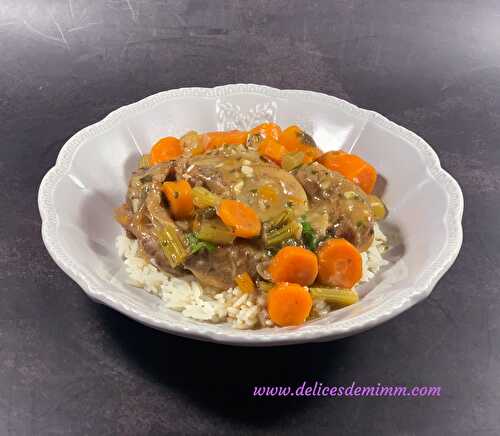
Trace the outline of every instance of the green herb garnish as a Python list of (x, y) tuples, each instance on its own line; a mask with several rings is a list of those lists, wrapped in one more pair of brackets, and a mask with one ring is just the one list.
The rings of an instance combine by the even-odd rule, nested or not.
[(301, 217), (302, 231), (302, 239), (305, 245), (309, 250), (314, 251), (316, 250), (319, 242), (317, 235), (312, 226), (307, 220), (305, 216)]
[(216, 249), (216, 245), (210, 242), (201, 240), (193, 233), (188, 233), (186, 237), (191, 254), (194, 254), (200, 251), (205, 250), (208, 252), (212, 252)]

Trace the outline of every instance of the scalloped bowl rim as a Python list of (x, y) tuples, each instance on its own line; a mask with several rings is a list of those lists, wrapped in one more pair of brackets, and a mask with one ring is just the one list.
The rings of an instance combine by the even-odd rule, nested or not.
[[(97, 302), (104, 304), (148, 326), (177, 335), (203, 340), (237, 345), (262, 346), (327, 341), (356, 334), (391, 319), (427, 297), (439, 280), (452, 265), (459, 253), (463, 239), (462, 218), (464, 201), (462, 192), (457, 182), (441, 166), (438, 156), (428, 143), (416, 134), (373, 111), (362, 109), (344, 100), (320, 92), (301, 90), (282, 90), (262, 85), (246, 84), (236, 84), (207, 88), (194, 87), (174, 89), (160, 92), (112, 111), (102, 120), (79, 131), (66, 142), (59, 152), (56, 163), (45, 175), (39, 187), (38, 202), (42, 223), (42, 239), (49, 253), (58, 266), (78, 284), (90, 298)], [(182, 96), (199, 97), (221, 97), (240, 93), (255, 93), (273, 97), (282, 97), (298, 95), (303, 98), (320, 99), (325, 103), (341, 107), (344, 111), (368, 114), (373, 123), (407, 140), (423, 158), (432, 178), (441, 186), (448, 196), (449, 202), (444, 218), (449, 230), (448, 238), (438, 257), (425, 272), (419, 284), (403, 289), (407, 292), (404, 299), (397, 295), (388, 298), (382, 307), (378, 307), (347, 320), (341, 320), (328, 325), (294, 328), (272, 329), (269, 335), (254, 335), (251, 330), (219, 331), (205, 328), (195, 321), (188, 326), (179, 326), (173, 322), (157, 319), (132, 308), (119, 299), (115, 299), (104, 289), (96, 287), (85, 273), (78, 269), (78, 263), (69, 257), (55, 237), (58, 218), (53, 205), (53, 194), (57, 185), (70, 169), (73, 156), (83, 141), (110, 128), (127, 117), (167, 100)]]

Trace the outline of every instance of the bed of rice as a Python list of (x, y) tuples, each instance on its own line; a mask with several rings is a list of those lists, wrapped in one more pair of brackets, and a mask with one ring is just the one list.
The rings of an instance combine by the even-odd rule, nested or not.
[[(129, 278), (129, 285), (144, 289), (162, 299), (166, 307), (181, 312), (184, 316), (203, 321), (217, 323), (228, 322), (233, 328), (246, 329), (273, 326), (266, 309), (266, 299), (264, 295), (243, 293), (236, 287), (217, 293), (212, 293), (204, 290), (192, 276), (177, 278), (161, 271), (138, 255), (138, 241), (129, 239), (124, 235), (119, 235), (116, 241), (116, 246), (119, 256), (124, 259), (125, 268)], [(363, 269), (363, 275), (361, 282), (369, 281), (387, 261), (383, 259), (382, 254), (387, 248), (387, 238), (375, 224), (375, 235), (373, 243), (367, 252), (362, 253)], [(331, 311), (330, 305), (322, 300), (313, 300), (312, 317), (322, 317)]]

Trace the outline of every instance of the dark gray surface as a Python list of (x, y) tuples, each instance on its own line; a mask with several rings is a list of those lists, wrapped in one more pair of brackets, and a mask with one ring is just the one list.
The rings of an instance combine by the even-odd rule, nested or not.
[[(500, 435), (500, 317), (499, 264), (500, 226), (497, 212), (500, 205), (500, 3), (496, 1), (274, 1), (205, 2), (199, 1), (79, 0), (57, 1), (1, 0), (0, 5), (0, 232), (0, 434), (249, 434), (261, 431), (268, 434)], [(460, 181), (465, 197), (464, 244), (456, 263), (436, 287), (430, 298), (396, 319), (366, 333), (337, 342), (270, 349), (242, 349), (197, 342), (156, 332), (88, 300), (77, 286), (52, 262), (41, 241), (36, 189), (43, 175), (53, 164), (63, 143), (77, 130), (102, 118), (113, 109), (161, 90), (186, 86), (210, 86), (236, 82), (255, 82), (283, 88), (303, 88), (329, 93), (376, 111), (417, 132), (434, 146), (445, 168)], [(440, 399), (328, 398), (253, 400), (250, 395), (253, 384), (296, 384), (306, 380), (330, 384), (441, 385)]]

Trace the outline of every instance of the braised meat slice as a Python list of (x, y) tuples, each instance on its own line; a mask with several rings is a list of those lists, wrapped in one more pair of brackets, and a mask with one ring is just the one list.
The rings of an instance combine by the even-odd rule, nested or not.
[(235, 286), (234, 278), (239, 274), (247, 272), (254, 278), (256, 277), (256, 266), (263, 255), (262, 251), (256, 246), (249, 242), (237, 240), (233, 245), (222, 246), (211, 252), (202, 252), (189, 257), (185, 264), (185, 268), (191, 272), (198, 280), (203, 285), (222, 290)]
[[(366, 251), (372, 242), (374, 233), (373, 228), (375, 222), (370, 204), (366, 195), (358, 186), (337, 172), (332, 171), (316, 162), (297, 169), (295, 176), (305, 190), (309, 199), (309, 215), (321, 217), (321, 222), (316, 229), (319, 233), (325, 232), (329, 236), (347, 239), (361, 251)], [(312, 224), (318, 223), (318, 218), (311, 219)]]

